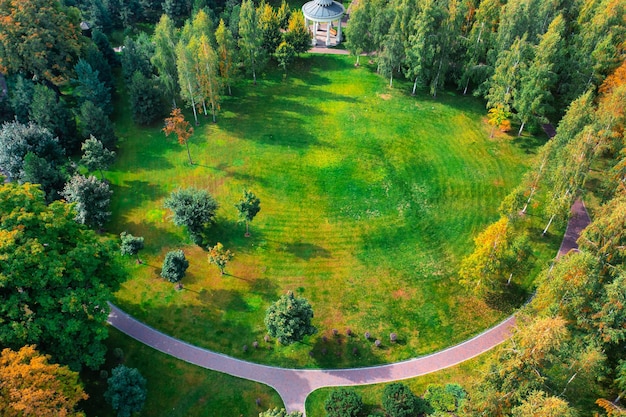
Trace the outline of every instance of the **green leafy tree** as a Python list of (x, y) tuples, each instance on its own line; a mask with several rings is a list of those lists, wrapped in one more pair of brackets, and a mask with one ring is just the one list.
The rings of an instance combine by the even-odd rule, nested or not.
[(318, 330), (311, 323), (313, 316), (313, 309), (306, 299), (299, 297), (297, 299), (291, 291), (286, 295), (284, 295), (267, 309), (264, 321), (270, 336), (278, 339), (281, 344), (288, 345), (300, 341), (306, 336), (315, 334)]
[(284, 41), (276, 48), (274, 55), (278, 63), (278, 66), (282, 68), (286, 76), (287, 70), (287, 66), (292, 62), (296, 55), (295, 48), (290, 44)]
[(78, 9), (65, 7), (62, 2), (55, 0), (35, 0), (23, 1), (1, 0), (0, 8), (0, 72), (7, 74), (25, 73), (31, 78), (35, 76), (55, 83), (59, 83), (68, 79), (81, 47), (80, 25), (80, 15)]
[(259, 27), (262, 37), (262, 41), (261, 45), (262, 47), (268, 55), (273, 54), (276, 50), (281, 42), (282, 36), (280, 29), (280, 22), (275, 9), (269, 4), (263, 1), (257, 8), (256, 13)]
[(224, 84), (227, 86), (229, 95), (232, 95), (231, 84), (236, 80), (237, 76), (236, 55), (237, 57), (236, 43), (230, 30), (226, 25), (223, 19), (220, 19), (220, 22), (216, 31), (215, 36), (217, 44), (217, 51), (219, 66), (219, 72)]
[(196, 63), (195, 51), (189, 45), (192, 35), (192, 29), (191, 24), (186, 23), (183, 29), (183, 33), (176, 47), (176, 51), (177, 61), (176, 59), (178, 78), (179, 76), (180, 95), (191, 107), (194, 114), (195, 124), (198, 125), (198, 121), (196, 107), (199, 94), (198, 82), (197, 82), (195, 69)]
[(255, 85), (256, 83), (256, 74), (265, 66), (267, 54), (265, 50), (262, 46), (263, 38), (262, 30), (259, 24), (259, 19), (252, 0), (244, 0), (241, 5), (239, 20), (239, 45), (240, 51), (246, 70), (252, 74)]
[(198, 38), (196, 37), (192, 38), (192, 43), (191, 47), (196, 50), (196, 77), (206, 116), (206, 109), (205, 100), (210, 104), (213, 122), (216, 123), (216, 114), (219, 108), (221, 98), (222, 84), (219, 75), (219, 64), (218, 57), (207, 35), (203, 34)]
[(176, 106), (176, 96), (179, 90), (177, 68), (176, 46), (178, 42), (177, 32), (173, 22), (167, 14), (163, 14), (155, 27), (153, 39), (155, 46), (154, 54), (151, 59), (152, 63), (157, 70), (159, 83), (163, 86), (167, 97), (172, 100), (174, 109)]
[(147, 393), (146, 385), (146, 381), (137, 368), (130, 368), (123, 365), (120, 365), (112, 370), (112, 375), (107, 381), (107, 389), (104, 396), (107, 401), (117, 413), (117, 417), (129, 417), (143, 409)]
[(163, 12), (168, 15), (170, 19), (178, 25), (187, 18), (191, 14), (193, 3), (189, 0), (164, 0), (162, 4)]
[(123, 231), (120, 235), (121, 240), (120, 249), (122, 255), (136, 256), (136, 260), (138, 264), (141, 264), (142, 262), (138, 255), (139, 251), (144, 248), (144, 237), (134, 236), (131, 234)]
[(534, 391), (518, 406), (512, 409), (512, 417), (525, 417), (529, 416), (546, 417), (575, 417), (579, 415), (565, 400), (556, 396), (548, 396), (544, 391)]
[(246, 230), (245, 235), (246, 237), (250, 236), (249, 231), (249, 224), (260, 211), (260, 200), (254, 193), (249, 190), (244, 190), (242, 199), (235, 205), (238, 211), (239, 221), (246, 223)]
[(81, 149), (83, 153), (81, 160), (81, 163), (91, 172), (98, 170), (101, 175), (101, 179), (104, 180), (103, 170), (108, 168), (115, 160), (115, 152), (109, 150), (103, 146), (102, 142), (92, 136), (82, 144)]
[(86, 225), (93, 228), (102, 228), (109, 218), (111, 214), (109, 208), (112, 191), (107, 183), (98, 179), (93, 176), (86, 177), (76, 173), (65, 186), (61, 193), (62, 196), (66, 198), (69, 203), (74, 203), (74, 207), (76, 214), (75, 219), (78, 223)]
[(447, 391), (442, 385), (434, 384), (429, 384), (424, 395), (424, 400), (437, 412), (454, 412), (457, 408), (456, 398), (452, 393)]
[(50, 356), (44, 355), (36, 351), (35, 346), (30, 345), (22, 347), (17, 352), (7, 348), (3, 350), (0, 356), (0, 379), (2, 387), (0, 391), (0, 414), (5, 417), (19, 417), (27, 415), (35, 415), (41, 417), (56, 417), (60, 415), (68, 417), (84, 417), (84, 413), (76, 410), (78, 402), (88, 399), (80, 383), (79, 374), (70, 370), (67, 366), (49, 363)]
[(259, 413), (259, 417), (302, 417), (302, 413), (296, 411), (288, 413), (283, 409), (273, 408), (275, 409), (270, 409), (266, 411)]
[(224, 275), (224, 271), (227, 264), (235, 255), (229, 250), (225, 249), (223, 245), (219, 242), (214, 246), (208, 248), (208, 260), (210, 264), (216, 265), (219, 269), (221, 275)]
[(494, 73), (489, 82), (489, 90), (486, 95), (487, 103), (487, 108), (493, 108), (501, 105), (505, 111), (510, 112), (514, 96), (516, 96), (519, 85), (521, 68), (525, 68), (529, 60), (529, 47), (526, 34), (523, 37), (515, 39), (510, 49), (501, 53), (495, 65)]
[(80, 100), (81, 104), (87, 101), (91, 101), (99, 107), (108, 115), (112, 113), (111, 94), (109, 88), (100, 80), (98, 71), (94, 71), (89, 63), (81, 58), (74, 68), (77, 77), (74, 81), (76, 84), (75, 93)]
[(360, 55), (363, 53), (368, 53), (375, 49), (370, 29), (372, 17), (372, 2), (365, 1), (363, 2), (358, 2), (352, 11), (347, 25), (346, 32), (348, 32), (346, 43), (346, 47), (350, 53), (356, 57), (355, 67), (359, 65)]
[(363, 403), (361, 397), (351, 388), (340, 388), (334, 389), (324, 403), (324, 408), (327, 414), (327, 417), (358, 417), (363, 409)]
[(284, 41), (293, 46), (296, 54), (299, 55), (308, 51), (312, 46), (312, 35), (308, 27), (306, 27), (304, 16), (301, 11), (291, 12), (288, 22), (287, 30), (283, 35)]
[(288, 30), (290, 20), (294, 13), (298, 12), (293, 12), (290, 8), (288, 3), (284, 0), (282, 0), (281, 4), (276, 12), (279, 23), (280, 28), (284, 30)]
[(192, 188), (174, 190), (165, 201), (164, 206), (173, 211), (173, 222), (177, 225), (186, 227), (195, 243), (200, 244), (202, 240), (202, 233), (209, 225), (215, 221), (215, 214), (218, 207), (218, 204), (208, 191)]
[(113, 127), (113, 125), (103, 110), (90, 101), (85, 101), (80, 107), (77, 117), (79, 130), (82, 137), (88, 137), (93, 136), (99, 139), (107, 149), (115, 149), (117, 139)]
[(162, 267), (161, 276), (169, 281), (173, 283), (179, 283), (184, 276), (189, 266), (189, 263), (182, 250), (177, 250), (173, 251), (170, 251), (166, 253)]
[(57, 201), (47, 205), (39, 188), (30, 184), (18, 185), (10, 183), (0, 185), (0, 273), (4, 290), (0, 292), (0, 340), (3, 345), (14, 349), (29, 344), (36, 344), (43, 353), (50, 354), (55, 362), (68, 365), (73, 369), (80, 369), (83, 364), (95, 370), (104, 363), (105, 346), (103, 342), (107, 337), (106, 321), (109, 313), (108, 302), (124, 277), (123, 272), (116, 260), (114, 245), (110, 240), (98, 238), (95, 233), (74, 220), (75, 213), (70, 205)]
[(517, 135), (520, 136), (527, 122), (533, 120), (542, 123), (546, 122), (545, 114), (550, 109), (549, 105), (552, 99), (551, 90), (558, 79), (553, 71), (557, 54), (562, 50), (561, 35), (564, 30), (565, 22), (562, 16), (558, 15), (549, 26), (548, 30), (542, 37), (534, 52), (534, 58), (528, 67), (522, 70), (518, 92), (514, 97), (512, 105), (517, 112), (517, 117), (520, 122), (520, 128)]
[(425, 412), (426, 410), (425, 403), (414, 394), (409, 388), (409, 387), (401, 383), (392, 383), (384, 387), (382, 402), (383, 408), (389, 417), (408, 417), (417, 415)]
[(128, 87), (130, 105), (134, 122), (141, 125), (149, 125), (163, 116), (162, 96), (157, 84), (153, 79), (145, 77), (140, 71), (136, 71), (134, 74)]

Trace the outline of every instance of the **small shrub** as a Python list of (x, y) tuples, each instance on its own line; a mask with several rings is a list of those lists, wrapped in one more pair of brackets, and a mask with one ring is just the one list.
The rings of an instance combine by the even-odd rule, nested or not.
[(248, 351), (248, 345), (243, 345), (243, 351), (246, 352)]
[(358, 350), (355, 346), (352, 350), (353, 355), (356, 356), (358, 355)]
[(113, 353), (114, 358), (120, 361), (122, 361), (124, 357), (124, 354), (122, 349), (118, 347), (119, 348), (114, 348)]
[(395, 333), (390, 333), (390, 340), (393, 344), (394, 343), (397, 341), (397, 334)]
[(259, 343), (256, 341), (255, 340), (252, 344), (252, 346), (256, 349), (258, 349)]
[(374, 343), (376, 347), (380, 347), (382, 343), (379, 339), (376, 339)]
[(332, 329), (333, 336), (337, 336), (338, 334), (338, 330), (336, 329)]
[(366, 340), (369, 340), (371, 336), (370, 332), (365, 332), (365, 336), (364, 334)]
[(347, 328), (346, 331), (346, 335), (348, 336), (352, 336), (352, 330), (349, 328)]
[(264, 340), (267, 344), (270, 340), (270, 336), (269, 335), (265, 335), (264, 338)]

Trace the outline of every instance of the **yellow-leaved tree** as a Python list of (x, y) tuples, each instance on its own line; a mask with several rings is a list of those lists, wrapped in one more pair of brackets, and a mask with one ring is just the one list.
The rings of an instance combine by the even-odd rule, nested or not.
[(76, 407), (79, 402), (88, 398), (80, 382), (78, 373), (70, 370), (67, 366), (49, 363), (49, 356), (39, 353), (33, 345), (23, 346), (18, 352), (5, 348), (0, 355), (0, 415), (7, 417), (29, 416), (48, 417), (75, 417), (84, 416), (84, 412), (76, 411)]

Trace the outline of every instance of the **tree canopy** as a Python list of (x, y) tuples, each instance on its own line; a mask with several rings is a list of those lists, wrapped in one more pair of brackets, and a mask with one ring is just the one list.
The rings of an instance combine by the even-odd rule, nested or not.
[(70, 205), (58, 201), (46, 206), (43, 194), (36, 186), (30, 184), (18, 185), (9, 183), (0, 186), (0, 290), (0, 342), (5, 346), (16, 348), (29, 344), (37, 344), (41, 351), (51, 355), (52, 359), (76, 369), (84, 365), (95, 369), (104, 362), (105, 347), (103, 341), (108, 336), (105, 324), (109, 311), (107, 302), (124, 277), (114, 255), (115, 249), (111, 241), (97, 238), (94, 232), (74, 220), (74, 213)]
[(147, 392), (145, 379), (136, 368), (130, 368), (123, 365), (120, 365), (112, 370), (112, 375), (107, 381), (108, 387), (104, 395), (106, 399), (117, 413), (117, 417), (129, 417), (135, 413), (141, 411), (145, 402)]
[(0, 356), (0, 414), (5, 417), (37, 416), (42, 417), (55, 417), (59, 416), (74, 417), (84, 417), (84, 413), (76, 410), (77, 403), (88, 398), (80, 383), (78, 373), (70, 370), (67, 366), (49, 363), (50, 357), (37, 352), (34, 345), (23, 346), (17, 352), (7, 348), (3, 350)]
[(83, 41), (80, 31), (80, 15), (77, 9), (64, 7), (62, 2), (55, 0), (31, 0), (27, 1), (13, 0), (0, 0), (0, 72), (12, 74), (20, 72), (57, 83), (66, 80), (70, 77), (73, 65), (76, 61)]
[(265, 319), (265, 324), (268, 330), (269, 335), (277, 339), (282, 345), (288, 345), (300, 341), (306, 336), (315, 334), (318, 330), (311, 323), (314, 314), (311, 306), (306, 299), (299, 297), (295, 297), (293, 293), (289, 291), (288, 295), (284, 295), (267, 309)]

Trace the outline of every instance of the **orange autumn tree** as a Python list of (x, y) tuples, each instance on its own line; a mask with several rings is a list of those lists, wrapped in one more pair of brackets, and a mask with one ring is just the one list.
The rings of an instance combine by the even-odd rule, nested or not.
[(171, 113), (170, 117), (165, 119), (165, 126), (162, 131), (168, 136), (173, 133), (177, 136), (178, 142), (182, 145), (186, 145), (189, 161), (192, 166), (193, 164), (189, 149), (188, 141), (194, 131), (189, 122), (185, 120), (180, 108), (174, 108)]
[(0, 415), (6, 417), (29, 416), (50, 417), (84, 417), (85, 413), (75, 410), (77, 403), (88, 398), (83, 390), (77, 372), (71, 371), (69, 367), (48, 363), (49, 356), (39, 353), (34, 346), (25, 346), (16, 352), (10, 349), (4, 349), (0, 355)]

